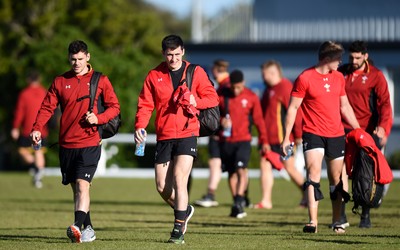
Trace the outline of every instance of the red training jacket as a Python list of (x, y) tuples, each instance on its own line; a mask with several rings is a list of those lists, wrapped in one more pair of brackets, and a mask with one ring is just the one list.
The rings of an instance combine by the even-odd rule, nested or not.
[[(23, 90), (19, 95), (14, 113), (13, 128), (21, 128), (21, 135), (25, 137), (29, 137), (34, 123), (42, 102), (46, 94), (47, 90), (41, 85), (30, 85)], [(43, 127), (42, 136), (47, 138), (48, 134), (47, 126)]]
[[(367, 64), (363, 73), (357, 76), (354, 75), (354, 72), (342, 70), (345, 77), (346, 83), (345, 88), (347, 96), (357, 119), (361, 127), (369, 133), (371, 133), (375, 130), (376, 126), (380, 126), (384, 128), (387, 136), (389, 136), (392, 126), (393, 119), (392, 114), (392, 107), (391, 105), (387, 82), (382, 72), (374, 66)], [(375, 93), (376, 99), (375, 106), (377, 113), (374, 115), (371, 111), (370, 98), (372, 98), (372, 93)], [(351, 129), (351, 126), (346, 121), (342, 121), (345, 127)]]
[(346, 139), (345, 161), (346, 167), (346, 171), (350, 179), (352, 176), (352, 169), (355, 156), (360, 148), (363, 148), (367, 152), (369, 156), (373, 158), (376, 164), (375, 169), (375, 181), (378, 183), (385, 184), (390, 183), (393, 179), (393, 175), (391, 170), (383, 154), (377, 147), (372, 137), (367, 132), (362, 129), (358, 128), (353, 130), (347, 134)]
[(228, 106), (230, 118), (232, 122), (232, 128), (231, 137), (224, 137), (220, 134), (220, 139), (228, 142), (232, 142), (251, 141), (252, 138), (250, 128), (251, 122), (250, 124), (250, 115), (258, 130), (259, 136), (259, 144), (264, 144), (268, 143), (267, 136), (266, 127), (264, 123), (262, 111), (260, 101), (257, 95), (249, 89), (245, 87), (242, 93), (237, 96), (232, 95), (228, 97), (226, 95), (220, 96), (220, 102), (221, 118), (226, 113), (225, 102), (224, 98), (229, 98)]
[[(60, 146), (67, 148), (81, 148), (95, 146), (99, 145), (100, 141), (100, 136), (97, 130), (97, 126), (88, 124), (85, 120), (85, 115), (89, 108), (89, 101), (90, 103), (89, 92), (90, 80), (94, 71), (90, 68), (88, 73), (82, 76), (78, 76), (71, 70), (55, 78), (55, 79), (50, 87), (37, 116), (33, 129), (42, 132), (44, 126), (49, 120), (59, 103), (62, 112), (60, 125), (59, 140)], [(120, 111), (120, 106), (112, 85), (107, 76), (102, 75), (99, 81), (93, 111), (97, 115), (99, 125), (107, 123), (111, 119), (118, 115)], [(103, 106), (107, 107), (104, 113), (98, 114), (97, 105), (97, 101), (101, 93), (104, 98)], [(78, 98), (82, 98), (81, 102)]]
[[(171, 77), (166, 62), (163, 62), (150, 71), (145, 79), (144, 84), (139, 96), (135, 124), (135, 129), (146, 128), (154, 109), (156, 110), (156, 118), (155, 122), (157, 141), (170, 139), (185, 138), (195, 136), (199, 136), (199, 129), (200, 125), (198, 121), (197, 117), (189, 117), (184, 109), (180, 105), (179, 107), (173, 102), (173, 98), (174, 89)], [(218, 104), (218, 96), (204, 69), (199, 66), (197, 66), (194, 72), (192, 83), (191, 92), (195, 98), (197, 104), (196, 108), (200, 110), (217, 106)], [(182, 77), (184, 79), (187, 67), (190, 63), (186, 61), (186, 67)]]
[[(263, 110), (264, 116), (264, 122), (267, 127), (267, 131), (268, 143), (271, 145), (276, 145), (281, 143), (284, 137), (285, 132), (284, 129), (285, 119), (290, 100), (290, 96), (293, 85), (287, 78), (283, 78), (281, 82), (276, 85), (271, 87), (269, 85), (264, 92), (261, 101), (261, 105)], [(296, 118), (292, 132), (290, 136), (290, 140), (293, 141), (298, 138), (302, 138), (302, 119), (301, 112), (297, 112)]]

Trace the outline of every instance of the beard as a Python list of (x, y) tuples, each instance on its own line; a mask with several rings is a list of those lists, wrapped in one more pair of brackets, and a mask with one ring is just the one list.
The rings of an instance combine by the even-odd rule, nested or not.
[(352, 64), (353, 71), (354, 70), (358, 70), (364, 66), (366, 62), (365, 59), (360, 65), (354, 64)]

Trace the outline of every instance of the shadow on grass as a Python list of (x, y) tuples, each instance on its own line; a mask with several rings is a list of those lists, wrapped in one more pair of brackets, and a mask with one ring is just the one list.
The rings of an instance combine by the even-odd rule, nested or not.
[[(99, 204), (100, 205), (122, 205), (143, 206), (162, 206), (166, 204), (164, 202), (156, 201), (126, 201), (104, 200), (93, 200), (92, 199), (91, 204), (95, 205)], [(31, 203), (50, 204), (69, 204), (73, 203), (72, 199), (19, 199), (16, 198), (12, 199), (6, 199), (11, 202), (22, 203)]]
[(44, 240), (48, 243), (69, 243), (68, 239), (67, 239), (64, 237), (50, 237), (46, 236), (24, 235), (12, 235), (0, 234), (0, 241), (29, 241), (36, 242), (39, 240)]

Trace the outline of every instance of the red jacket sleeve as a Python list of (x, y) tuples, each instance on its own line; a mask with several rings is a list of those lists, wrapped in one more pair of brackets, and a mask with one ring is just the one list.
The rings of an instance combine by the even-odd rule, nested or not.
[(386, 80), (382, 72), (379, 71), (378, 74), (377, 78), (377, 82), (375, 86), (375, 90), (377, 97), (377, 107), (379, 115), (379, 118), (378, 125), (384, 128), (387, 136), (390, 134), (392, 126), (393, 119), (392, 114), (392, 108), (390, 100), (390, 97), (388, 89), (388, 85)]
[(103, 86), (102, 94), (103, 96), (104, 102), (103, 104), (106, 108), (104, 112), (100, 114), (97, 114), (98, 122), (98, 124), (105, 124), (110, 120), (117, 116), (120, 112), (120, 105), (118, 99), (111, 83), (108, 77), (104, 75), (103, 74), (100, 80), (102, 82)]
[(22, 123), (23, 118), (25, 114), (24, 113), (24, 99), (21, 92), (21, 94), (19, 94), (14, 112), (13, 128), (20, 128), (20, 127)]
[(254, 96), (254, 106), (252, 111), (252, 115), (253, 119), (258, 131), (259, 135), (259, 140), (258, 138), (259, 144), (264, 144), (268, 143), (267, 136), (266, 127), (264, 121), (263, 114), (260, 102), (257, 96)]
[(207, 74), (204, 70), (204, 69), (199, 66), (197, 66), (194, 73), (192, 83), (192, 93), (195, 97), (197, 105), (196, 108), (202, 110), (200, 109), (205, 109), (213, 107), (218, 106), (219, 102), (219, 100), (218, 95)]
[(50, 87), (46, 95), (38, 112), (35, 123), (34, 123), (32, 131), (36, 130), (41, 132), (42, 134), (46, 124), (53, 114), (59, 103), (58, 98), (58, 91), (56, 86), (56, 81), (55, 79)]
[(135, 130), (139, 129), (140, 128), (146, 128), (148, 124), (155, 106), (155, 102), (151, 83), (150, 73), (149, 73), (146, 78), (138, 99), (137, 111), (135, 121)]

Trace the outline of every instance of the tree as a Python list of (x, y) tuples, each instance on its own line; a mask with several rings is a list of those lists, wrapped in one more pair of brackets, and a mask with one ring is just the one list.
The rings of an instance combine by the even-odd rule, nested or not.
[[(187, 38), (189, 32), (189, 22), (182, 20), (177, 20), (170, 13), (160, 11), (140, 0), (116, 0), (112, 1), (94, 0), (89, 1), (83, 0), (2, 0), (0, 4), (0, 64), (0, 94), (0, 128), (4, 131), (10, 131), (13, 114), (13, 110), (18, 92), (25, 86), (25, 74), (29, 69), (34, 68), (42, 73), (44, 85), (48, 87), (55, 76), (69, 70), (69, 66), (67, 62), (67, 47), (70, 42), (77, 39), (87, 41), (92, 57), (91, 62), (95, 69), (108, 75), (112, 82), (121, 104), (121, 110), (123, 121), (122, 132), (132, 132), (138, 94), (141, 88), (145, 75), (152, 68), (160, 61), (161, 39), (169, 33), (177, 33)], [(8, 132), (0, 135), (0, 142), (4, 148), (10, 148), (11, 143)], [(56, 133), (52, 133), (49, 140), (56, 141), (57, 137)], [(57, 161), (49, 164), (58, 164), (57, 157), (49, 155)]]

